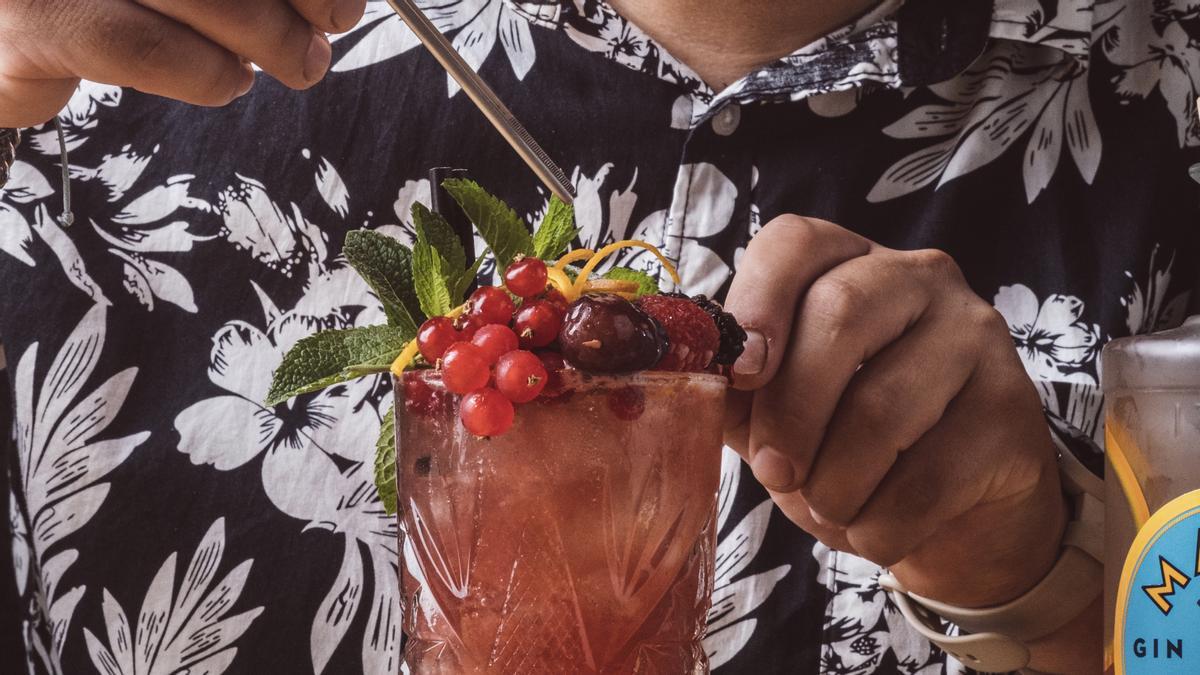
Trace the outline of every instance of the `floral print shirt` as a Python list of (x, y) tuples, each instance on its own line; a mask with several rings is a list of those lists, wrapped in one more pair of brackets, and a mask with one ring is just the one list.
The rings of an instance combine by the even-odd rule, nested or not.
[[(379, 378), (360, 380), (270, 408), (262, 406), (272, 371), (295, 340), (318, 329), (382, 323), (381, 307), (338, 254), (346, 231), (366, 227), (411, 241), (410, 206), (429, 199), (429, 167), (461, 167), (532, 220), (546, 208), (548, 195), (382, 1), (372, 0), (359, 27), (335, 40), (332, 73), (319, 87), (297, 94), (264, 77), (245, 98), (221, 110), (197, 109), (114, 87), (84, 83), (59, 118), (66, 132), (76, 223), (62, 228), (59, 147), (52, 125), (27, 130), (10, 183), (0, 193), (0, 361), (9, 391), (0, 401), (11, 432), (3, 434), (17, 606), (30, 673), (394, 673), (400, 668), (396, 525), (382, 510), (371, 479), (371, 459), (389, 386)], [(637, 237), (658, 245), (679, 266), (686, 291), (720, 296), (747, 242), (771, 217), (790, 212), (827, 218), (892, 248), (943, 248), (955, 257), (973, 288), (1002, 312), (1059, 439), (1094, 458), (1103, 436), (1096, 356), (1107, 339), (1179, 324), (1198, 279), (1197, 187), (1187, 174), (1200, 142), (1195, 103), (1200, 77), (1200, 7), (1183, 0), (886, 0), (850, 24), (717, 92), (601, 0), (418, 0), (570, 175), (578, 191), (579, 246)], [(782, 516), (729, 450), (722, 465), (715, 587), (705, 646), (716, 673), (936, 673), (965, 671), (911, 631), (877, 584), (879, 567), (816, 543)], [(654, 260), (633, 251), (622, 261), (658, 273)]]

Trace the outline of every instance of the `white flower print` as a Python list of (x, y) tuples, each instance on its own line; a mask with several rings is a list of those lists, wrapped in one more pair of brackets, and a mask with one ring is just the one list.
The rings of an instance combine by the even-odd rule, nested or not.
[[(80, 147), (89, 139), (85, 132), (94, 129), (97, 125), (96, 116), (101, 107), (114, 108), (121, 103), (123, 91), (120, 87), (83, 80), (76, 89), (66, 106), (59, 114), (58, 118), (63, 127), (67, 150), (74, 150)], [(53, 126), (46, 124), (31, 135), (30, 144), (40, 153), (51, 156), (58, 155), (60, 151), (57, 134)]]
[(49, 672), (60, 673), (58, 659), (76, 606), (86, 589), (82, 585), (63, 591), (58, 584), (78, 557), (77, 549), (55, 550), (60, 542), (87, 524), (105, 501), (110, 485), (102, 480), (150, 436), (146, 431), (118, 438), (98, 440), (120, 409), (139, 370), (130, 367), (113, 375), (84, 395), (105, 343), (106, 307), (97, 304), (85, 314), (53, 359), (40, 385), (36, 382), (39, 343), (30, 344), (18, 361), (14, 377), (15, 407), (15, 428), (19, 473), (15, 478), (24, 494), (31, 529), (28, 533), (30, 559), (21, 565), (33, 575), (27, 596), (35, 607), (34, 616), (47, 617), (52, 645), (42, 645), (33, 626), (27, 626), (26, 638)]
[[(328, 159), (320, 157), (314, 176), (315, 183), (318, 192), (333, 211), (343, 218), (349, 213), (349, 194), (344, 180)], [(304, 149), (301, 154), (307, 159), (312, 158), (309, 149)]]
[(881, 202), (906, 195), (936, 182), (938, 187), (993, 162), (1020, 139), (1026, 138), (1022, 176), (1028, 203), (1032, 203), (1047, 186), (1058, 168), (1064, 144), (1084, 181), (1090, 185), (1098, 168), (1102, 147), (1087, 88), (1087, 69), (1075, 58), (1051, 48), (1034, 48), (1017, 43), (1001, 42), (960, 76), (928, 89), (946, 102), (920, 106), (882, 131), (897, 139), (941, 139), (899, 160), (887, 169), (868, 194), (868, 201)]
[(1122, 70), (1114, 78), (1117, 94), (1131, 98), (1146, 98), (1157, 88), (1176, 120), (1177, 136), (1180, 147), (1194, 147), (1200, 144), (1200, 125), (1197, 120), (1196, 98), (1200, 93), (1200, 44), (1187, 28), (1200, 17), (1200, 6), (1191, 0), (1158, 0), (1152, 4), (1120, 0), (1097, 3), (1097, 9), (1098, 39), (1109, 61)]
[[(1175, 259), (1174, 253), (1166, 262), (1159, 257), (1159, 248), (1156, 244), (1151, 256), (1145, 285), (1134, 282), (1130, 293), (1120, 301), (1126, 307), (1128, 312), (1126, 322), (1130, 335), (1146, 334), (1178, 326), (1186, 316), (1190, 293), (1185, 291), (1178, 294), (1168, 300), (1167, 294), (1170, 287)], [(1125, 275), (1132, 281), (1133, 273), (1126, 270)]]
[(1037, 380), (1094, 382), (1094, 377), (1088, 370), (1100, 348), (1100, 329), (1098, 324), (1088, 324), (1081, 320), (1085, 304), (1078, 298), (1055, 293), (1040, 303), (1032, 290), (1020, 284), (1000, 288), (993, 301), (995, 307), (1005, 319), (1029, 376)]
[(218, 519), (210, 527), (198, 546), (176, 588), (176, 552), (168, 556), (152, 580), (141, 604), (136, 623), (131, 625), (126, 612), (108, 590), (104, 588), (102, 607), (108, 646), (87, 627), (83, 631), (90, 657), (98, 672), (104, 675), (165, 675), (182, 672), (218, 675), (228, 669), (238, 651), (232, 645), (264, 610), (259, 606), (229, 617), (229, 612), (240, 596), (253, 563), (252, 559), (242, 561), (217, 582), (225, 546), (224, 519)]
[(256, 260), (270, 268), (279, 270), (290, 275), (298, 264), (306, 260), (323, 259), (328, 236), (317, 225), (307, 219), (295, 202), (283, 207), (272, 200), (265, 185), (259, 180), (236, 174), (237, 182), (221, 191), (217, 198), (217, 210), (223, 218), (224, 226), (221, 234), (238, 248), (246, 250)]
[[(528, 22), (514, 11), (506, 0), (450, 0), (442, 2), (431, 0), (415, 0), (417, 4), (442, 33), (456, 32), (452, 41), (454, 47), (474, 70), (478, 70), (499, 41), (517, 79), (523, 79), (534, 63), (536, 56)], [(383, 1), (369, 3), (365, 17), (356, 30), (364, 35), (331, 66), (334, 72), (346, 71), (373, 65), (408, 51), (420, 42)], [(461, 87), (447, 75), (448, 94), (453, 97)]]
[[(737, 578), (753, 561), (764, 541), (773, 504), (768, 498), (752, 510), (726, 535), (722, 537), (717, 546), (712, 605), (708, 615), (704, 646), (712, 668), (716, 669), (731, 660), (745, 645), (753, 635), (758, 620), (747, 617), (767, 599), (778, 583), (790, 571), (791, 565), (783, 565), (766, 571)], [(723, 449), (720, 489), (718, 495), (718, 532), (725, 530), (740, 481), (742, 461), (732, 449)]]
[(819, 565), (818, 581), (832, 594), (825, 613), (825, 640), (822, 646), (819, 669), (820, 674), (839, 675), (876, 673), (886, 653), (895, 660), (900, 672), (927, 675), (955, 672), (960, 666), (955, 660), (949, 658), (944, 672), (940, 652), (909, 625), (878, 583), (882, 568), (864, 559), (832, 549), (817, 541), (812, 553)]
[(1097, 438), (1104, 432), (1100, 421), (1103, 398), (1098, 386), (1096, 358), (1102, 345), (1099, 325), (1083, 322), (1084, 303), (1077, 297), (1053, 294), (1040, 303), (1032, 290), (1020, 284), (1000, 288), (992, 301), (995, 307), (1005, 319), (1024, 366), (1038, 391), (1044, 407), (1087, 435)]
[[(692, 294), (715, 295), (731, 274), (731, 269), (715, 251), (700, 240), (720, 233), (731, 226), (738, 192), (736, 185), (710, 162), (681, 165), (676, 181), (670, 209), (649, 214), (636, 228), (634, 238), (642, 239), (658, 246), (667, 257), (675, 261), (681, 280), (681, 288)], [(625, 264), (640, 265), (653, 274), (661, 274), (656, 261), (640, 252), (630, 256)], [(669, 284), (670, 279), (659, 279), (662, 284)]]
[(29, 254), (33, 241), (33, 233), (30, 224), (18, 210), (17, 205), (27, 204), (47, 198), (53, 194), (53, 189), (45, 177), (31, 164), (18, 160), (12, 164), (9, 174), (9, 181), (0, 191), (0, 250), (31, 267), (35, 264)]
[(263, 307), (265, 329), (237, 320), (228, 322), (214, 335), (209, 379), (226, 393), (193, 404), (178, 415), (174, 424), (180, 435), (179, 450), (188, 454), (193, 462), (231, 472), (262, 454), (262, 485), (267, 496), (281, 512), (306, 522), (305, 529), (319, 528), (344, 536), (343, 564), (313, 620), (310, 643), (314, 672), (321, 673), (357, 615), (366, 588), (362, 552), (368, 553), (374, 590), (361, 648), (365, 672), (394, 672), (399, 643), (396, 521), (384, 513), (373, 484), (372, 456), (381, 421), (379, 378), (366, 378), (300, 397), (272, 409), (262, 406), (274, 371), (286, 351), (300, 338), (322, 328), (338, 328), (383, 322), (382, 311), (360, 278), (347, 267), (323, 268), (316, 269), (303, 297), (291, 311), (281, 311), (258, 286), (253, 286)]

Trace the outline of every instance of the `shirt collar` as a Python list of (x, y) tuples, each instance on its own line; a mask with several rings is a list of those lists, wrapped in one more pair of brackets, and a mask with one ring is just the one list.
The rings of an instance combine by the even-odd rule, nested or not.
[(581, 46), (632, 69), (650, 74), (681, 87), (692, 100), (692, 123), (700, 123), (728, 101), (800, 100), (816, 95), (871, 85), (893, 88), (933, 84), (960, 74), (984, 51), (989, 39), (1022, 42), (1058, 50), (1086, 64), (1091, 36), (1093, 0), (884, 0), (859, 18), (779, 60), (765, 66), (716, 93), (687, 66), (673, 57), (603, 0), (506, 0), (518, 14), (538, 25), (562, 30)]

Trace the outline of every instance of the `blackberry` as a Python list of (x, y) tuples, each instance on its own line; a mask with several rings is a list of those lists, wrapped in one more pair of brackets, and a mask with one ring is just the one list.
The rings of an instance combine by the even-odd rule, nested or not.
[(725, 311), (720, 303), (704, 295), (688, 296), (682, 293), (668, 293), (663, 295), (688, 299), (703, 310), (712, 318), (718, 329), (720, 336), (720, 346), (712, 362), (722, 365), (731, 366), (744, 351), (744, 344), (747, 338), (746, 332), (738, 323), (733, 315)]

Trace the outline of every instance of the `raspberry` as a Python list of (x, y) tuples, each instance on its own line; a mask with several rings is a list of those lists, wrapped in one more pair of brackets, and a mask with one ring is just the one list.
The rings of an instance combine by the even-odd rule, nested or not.
[(712, 361), (720, 347), (721, 337), (716, 324), (710, 315), (689, 299), (664, 295), (651, 295), (640, 298), (636, 303), (639, 309), (659, 321), (667, 333), (669, 345), (667, 352), (657, 364), (655, 370), (698, 372), (705, 370)]
[(734, 363), (744, 350), (744, 344), (747, 338), (746, 332), (739, 324), (733, 315), (725, 311), (720, 303), (703, 295), (698, 295), (691, 298), (683, 294), (677, 293), (671, 293), (667, 296), (688, 299), (706, 312), (717, 325), (720, 335), (720, 346), (714, 358), (716, 364), (728, 366)]

